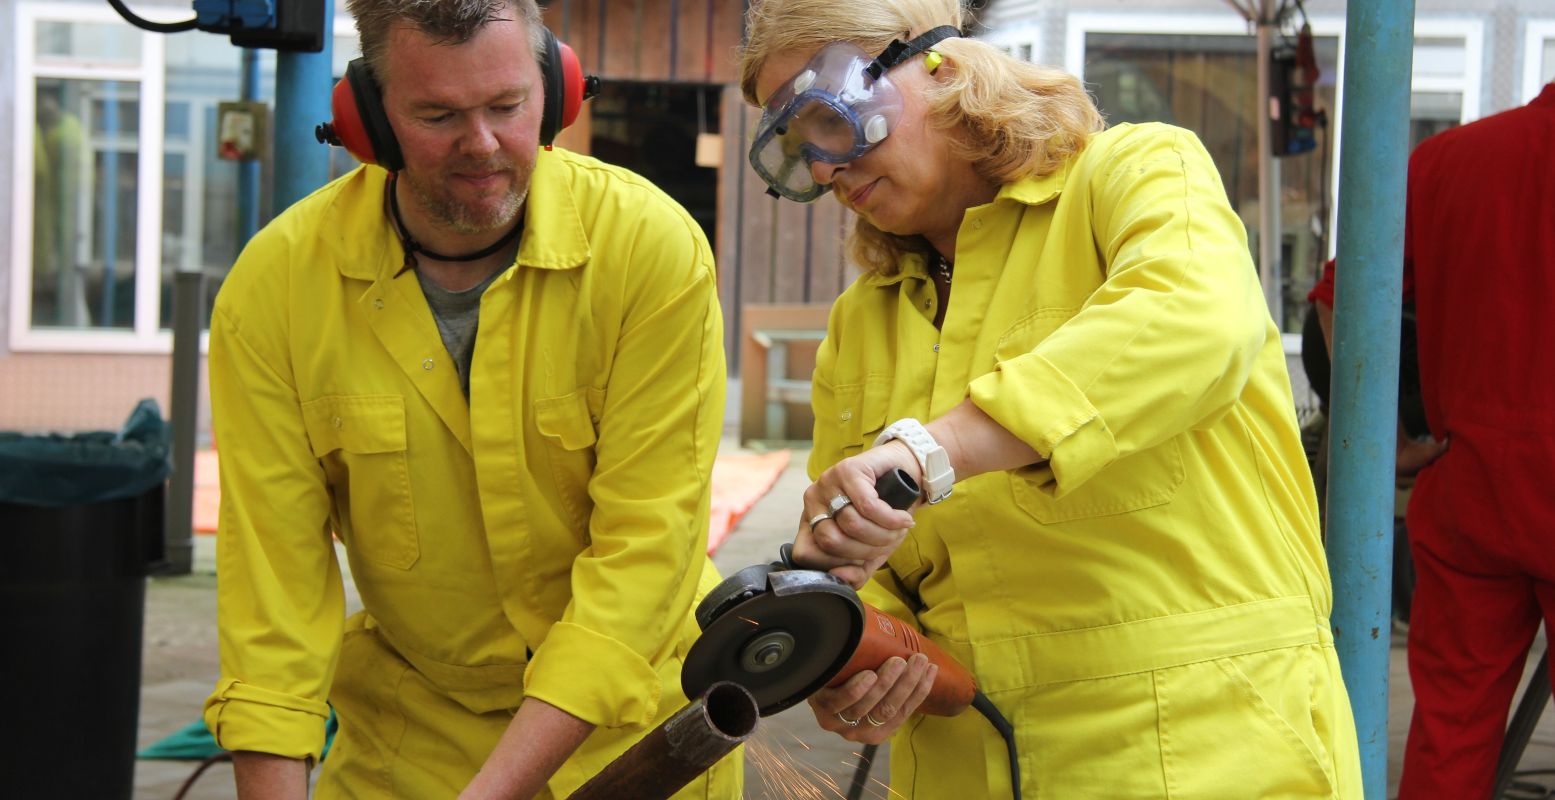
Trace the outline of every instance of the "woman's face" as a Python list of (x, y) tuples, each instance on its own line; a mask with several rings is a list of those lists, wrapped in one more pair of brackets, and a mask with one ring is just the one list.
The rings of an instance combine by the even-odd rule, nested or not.
[[(949, 134), (929, 128), (923, 91), (933, 79), (920, 55), (890, 70), (889, 76), (901, 94), (903, 107), (896, 125), (878, 145), (855, 160), (835, 165), (816, 160), (809, 166), (816, 182), (830, 187), (839, 201), (881, 230), (898, 235), (924, 235), (933, 240), (947, 234), (953, 239), (965, 209), (991, 200), (997, 188), (977, 176), (970, 163), (951, 152)], [(784, 83), (794, 78), (810, 60), (814, 52), (783, 53), (768, 59), (758, 74), (756, 93), (765, 101)]]

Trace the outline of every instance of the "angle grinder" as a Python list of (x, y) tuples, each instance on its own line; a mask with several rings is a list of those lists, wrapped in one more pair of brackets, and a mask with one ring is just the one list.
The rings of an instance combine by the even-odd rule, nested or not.
[[(920, 636), (913, 626), (863, 603), (850, 585), (826, 572), (794, 567), (790, 545), (783, 545), (779, 561), (745, 567), (718, 585), (698, 606), (695, 616), (703, 632), (689, 652), (682, 671), (682, 688), (692, 698), (719, 680), (736, 682), (751, 692), (764, 717), (798, 704), (824, 686), (837, 687), (859, 671), (877, 668), (892, 656), (907, 658), (921, 651), (941, 670), (920, 711), (950, 717), (969, 707), (977, 687), (971, 674), (938, 646)], [(900, 468), (880, 477), (875, 490), (891, 507), (906, 510), (918, 496), (917, 483)]]
[[(799, 567), (792, 561), (791, 544), (784, 544), (778, 561), (745, 567), (720, 583), (699, 605), (694, 615), (703, 632), (690, 650), (682, 667), (682, 689), (688, 697), (697, 697), (717, 681), (731, 681), (749, 690), (764, 718), (798, 704), (823, 687), (837, 687), (860, 671), (877, 669), (890, 657), (908, 658), (921, 651), (940, 671), (918, 712), (953, 717), (973, 705), (998, 728), (1009, 749), (1013, 784), (1018, 799), (1020, 785), (1011, 726), (978, 688), (970, 671), (932, 642), (922, 637), (914, 626), (863, 603), (851, 585), (823, 571)], [(907, 510), (921, 494), (915, 479), (897, 468), (877, 478), (877, 495), (895, 509)]]

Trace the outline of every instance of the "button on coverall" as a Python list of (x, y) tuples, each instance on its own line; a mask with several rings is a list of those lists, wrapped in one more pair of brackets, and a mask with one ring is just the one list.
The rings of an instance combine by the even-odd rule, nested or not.
[[(469, 782), (525, 697), (542, 700), (599, 727), (550, 780), (548, 797), (563, 797), (686, 702), (679, 688), (680, 664), (697, 632), (691, 609), (718, 578), (705, 555), (711, 467), (720, 435), (725, 374), (713, 262), (700, 228), (673, 201), (635, 175), (558, 149), (541, 153), (532, 180), (517, 260), (484, 291), (467, 401), (423, 295), (383, 210), (385, 171), (363, 167), (322, 188), (280, 216), (248, 246), (222, 288), (211, 324), (210, 371), (222, 490), (218, 555), (222, 679), (207, 703), (205, 720), (224, 748), (317, 758), (330, 702), (342, 723), (319, 780), (318, 797), (451, 798)], [(733, 753), (679, 797), (739, 797), (740, 758)], [(365, 610), (347, 620), (331, 531), (342, 541)]]
[[(1330, 632), (1331, 586), (1319, 540), (1315, 496), (1299, 437), (1281, 338), (1265, 306), (1242, 225), (1229, 207), (1213, 163), (1192, 133), (1155, 124), (1112, 127), (1053, 174), (1004, 185), (993, 202), (968, 210), (958, 232), (952, 300), (940, 331), (934, 327), (936, 294), (920, 257), (907, 256), (895, 275), (866, 274), (835, 304), (815, 374), (816, 427), (810, 474), (861, 451), (887, 422), (903, 417), (935, 419), (967, 398), (1049, 461), (1042, 466), (980, 475), (958, 483), (947, 501), (917, 511), (917, 525), (866, 590), (866, 599), (909, 620), (974, 672), (980, 687), (1015, 727), (1025, 798), (1360, 798), (1354, 726)], [(916, 716), (891, 742), (891, 789), (911, 798), (1009, 797), (1006, 747), (990, 724), (972, 710), (954, 718)]]

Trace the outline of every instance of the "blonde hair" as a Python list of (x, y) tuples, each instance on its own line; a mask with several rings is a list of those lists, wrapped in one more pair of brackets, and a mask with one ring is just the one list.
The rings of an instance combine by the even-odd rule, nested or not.
[[(1104, 127), (1103, 119), (1078, 79), (1062, 70), (1020, 61), (979, 40), (953, 37), (934, 46), (945, 59), (925, 97), (931, 127), (951, 134), (952, 152), (970, 162), (980, 176), (999, 185), (1051, 173), (1084, 147), (1090, 136)], [(894, 39), (904, 39), (946, 24), (965, 31), (969, 14), (960, 0), (754, 0), (746, 17), (748, 37), (741, 50), (741, 88), (747, 103), (760, 105), (755, 89), (757, 77), (767, 60), (777, 53), (812, 52), (833, 41), (850, 41), (869, 53), (879, 53)], [(908, 253), (928, 254), (929, 246), (922, 237), (886, 234), (859, 216), (848, 239), (849, 256), (865, 270), (887, 275), (897, 272), (901, 255)]]

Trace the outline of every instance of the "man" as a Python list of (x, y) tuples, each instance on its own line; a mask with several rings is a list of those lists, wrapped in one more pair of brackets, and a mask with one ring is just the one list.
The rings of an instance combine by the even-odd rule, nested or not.
[[(408, 0), (351, 0), (365, 56), (404, 159), (403, 170), (360, 167), (293, 206), (252, 240), (224, 285), (212, 319), (210, 367), (216, 440), (221, 443), (223, 500), (218, 555), (223, 675), (205, 710), (207, 724), (234, 759), (240, 798), (304, 798), (308, 764), (320, 755), (330, 705), (341, 724), (317, 783), (318, 797), (564, 797), (686, 702), (678, 689), (681, 658), (697, 633), (692, 603), (718, 579), (705, 557), (711, 465), (719, 437), (725, 375), (712, 259), (704, 236), (685, 212), (643, 179), (591, 159), (537, 147), (543, 85), (534, 52), (543, 29), (533, 0), (439, 3)], [(738, 797), (741, 766), (733, 755), (684, 791), (697, 797)], [(347, 620), (331, 532), (343, 542), (365, 610)]]
[(1549, 355), (1550, 321), (1555, 313), (1555, 84), (1526, 106), (1439, 134), (1420, 144), (1410, 161), (1404, 269), (1414, 284), (1422, 396), (1433, 437), (1447, 446), (1440, 458), (1419, 473), (1407, 516), (1416, 578), (1408, 654), (1416, 702), (1405, 754), (1399, 798), (1473, 798), (1490, 796), (1509, 708), (1539, 623), (1555, 624), (1555, 429), (1555, 375)]

